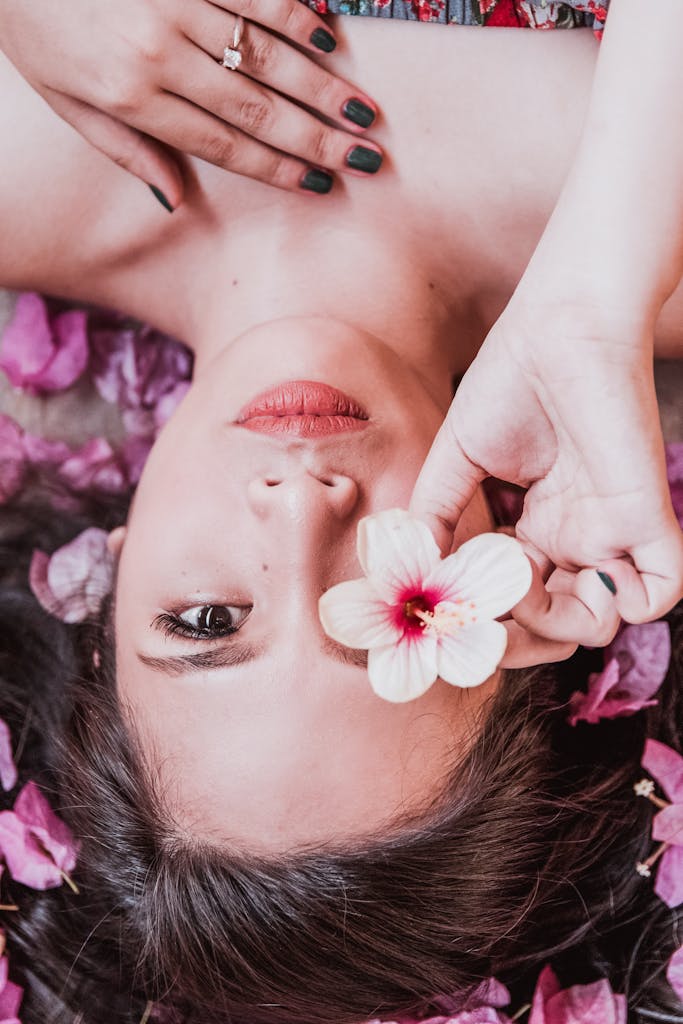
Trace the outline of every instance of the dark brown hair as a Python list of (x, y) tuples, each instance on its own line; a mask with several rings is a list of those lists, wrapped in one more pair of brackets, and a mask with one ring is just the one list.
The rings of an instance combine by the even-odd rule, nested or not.
[[(44, 615), (26, 588), (26, 568), (34, 545), (50, 551), (99, 516), (114, 526), (112, 510), (90, 510), (70, 523), (34, 508), (6, 510), (0, 557), (1, 598), (0, 713), (22, 739), (21, 776), (36, 778), (83, 844), (76, 875), (80, 897), (65, 888), (42, 894), (3, 880), (22, 912), (6, 920), (13, 968), (27, 987), (23, 1024), (136, 1024), (149, 1000), (173, 1008), (184, 1024), (344, 1024), (429, 1009), (430, 997), (468, 988), (493, 973), (511, 986), (515, 1008), (528, 999), (540, 967), (552, 960), (565, 985), (607, 976), (616, 991), (626, 992), (634, 1019), (683, 1020), (683, 1011), (663, 978), (663, 968), (677, 941), (677, 919), (633, 868), (650, 851), (650, 805), (632, 794), (646, 734), (680, 749), (682, 610), (671, 614), (675, 656), (657, 707), (632, 717), (573, 729), (566, 724), (567, 696), (600, 664), (599, 652), (581, 652), (565, 665), (525, 673), (509, 671), (483, 717), (476, 742), (454, 769), (429, 810), (394, 833), (344, 847), (266, 859), (233, 854), (184, 837), (174, 828), (117, 706), (112, 642), (107, 621), (68, 627)], [(95, 648), (103, 655), (97, 673), (91, 665)]]

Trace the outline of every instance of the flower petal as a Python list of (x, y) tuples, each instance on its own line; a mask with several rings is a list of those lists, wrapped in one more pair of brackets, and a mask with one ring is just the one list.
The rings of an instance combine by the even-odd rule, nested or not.
[(659, 842), (666, 842), (673, 845), (683, 846), (683, 803), (672, 804), (658, 812), (655, 816), (652, 823), (652, 837)]
[(17, 770), (13, 758), (10, 730), (6, 723), (0, 718), (0, 786), (7, 792), (15, 787), (17, 780)]
[(12, 811), (2, 811), (0, 815), (0, 850), (12, 878), (24, 885), (39, 890), (57, 887), (62, 884), (62, 875), (51, 856), (47, 854), (25, 823)]
[(13, 496), (21, 487), (25, 472), (25, 455), (23, 445), (23, 431), (16, 422), (7, 416), (0, 414), (0, 502), (4, 502)]
[(619, 690), (631, 697), (646, 699), (652, 697), (662, 684), (666, 675), (671, 656), (671, 642), (669, 623), (662, 621), (625, 626), (605, 652), (605, 658), (617, 658), (620, 674)]
[(655, 892), (671, 909), (683, 904), (683, 846), (672, 846), (662, 855), (654, 888)]
[(67, 623), (75, 623), (97, 613), (111, 588), (113, 575), (113, 559), (108, 550), (106, 532), (97, 528), (87, 528), (72, 541), (56, 551), (51, 557), (40, 551), (34, 551), (29, 571), (29, 580), (32, 591), (39, 602), (49, 613)]
[(485, 533), (472, 538), (464, 543), (456, 552), (445, 559), (431, 572), (426, 582), (426, 587), (441, 593), (440, 600), (475, 602), (477, 619), (494, 619), (508, 611), (523, 598), (531, 585), (532, 573), (530, 562), (517, 541), (513, 538), (503, 534)]
[(649, 738), (645, 745), (645, 749), (641, 764), (656, 780), (672, 802), (683, 800), (683, 757), (671, 748), (660, 742)]
[(439, 549), (426, 524), (410, 516), (405, 510), (391, 509), (363, 518), (358, 525), (357, 551), (362, 568), (382, 597), (390, 602), (407, 589), (421, 590), (425, 579), (441, 559)]
[(0, 1024), (20, 1024), (17, 1017), (23, 996), (23, 988), (8, 980), (8, 964), (7, 957), (1, 957), (0, 962)]
[(367, 649), (399, 642), (403, 631), (395, 624), (392, 609), (380, 597), (365, 578), (343, 582), (331, 588), (319, 599), (319, 616), (325, 632), (332, 638), (348, 647), (359, 649)]
[(39, 376), (41, 371), (52, 356), (54, 351), (51, 328), (49, 324), (46, 303), (37, 293), (23, 293), (18, 296), (12, 317), (3, 334), (0, 358), (0, 369), (4, 370), (11, 384), (15, 387), (23, 387), (29, 384)]
[(680, 1000), (683, 1001), (683, 947), (680, 947), (673, 955), (669, 961), (667, 969), (667, 979)]
[(68, 827), (54, 812), (36, 784), (29, 781), (21, 790), (14, 804), (14, 813), (26, 826), (30, 832), (50, 855), (58, 867), (67, 873), (75, 868), (79, 846)]
[(437, 679), (437, 641), (435, 637), (422, 634), (418, 636), (407, 636), (397, 644), (370, 649), (368, 659), (368, 667), (370, 682), (375, 693), (382, 698), (395, 703), (406, 702), (417, 698), (426, 692)]
[(52, 358), (46, 364), (40, 374), (33, 379), (33, 387), (41, 391), (55, 391), (67, 389), (79, 378), (86, 368), (89, 353), (87, 334), (87, 314), (81, 310), (69, 310), (56, 316), (53, 323), (53, 339), (56, 347)]
[(587, 692), (575, 691), (570, 698), (570, 713), (567, 720), (571, 726), (575, 726), (578, 721), (585, 721), (591, 724), (595, 724), (601, 719), (601, 708), (608, 693), (618, 685), (620, 677), (619, 661), (612, 657), (600, 673), (593, 673), (589, 675)]
[(491, 676), (503, 657), (507, 644), (507, 632), (503, 624), (495, 621), (485, 621), (464, 627), (452, 636), (442, 636), (438, 638), (437, 667), (439, 676), (448, 683), (462, 687), (471, 687), (479, 685)]

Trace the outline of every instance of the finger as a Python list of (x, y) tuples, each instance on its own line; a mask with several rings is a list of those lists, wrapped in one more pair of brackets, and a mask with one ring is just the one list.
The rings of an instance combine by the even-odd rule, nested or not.
[(578, 644), (571, 642), (550, 640), (531, 633), (511, 618), (504, 623), (508, 634), (508, 641), (506, 651), (500, 667), (507, 668), (526, 668), (543, 664), (548, 664), (566, 660), (576, 651)]
[[(197, 47), (188, 43), (182, 64), (182, 76), (178, 81), (172, 71), (165, 85), (169, 90), (185, 97), (197, 106), (212, 113), (226, 123), (278, 150), (297, 157), (309, 164), (334, 170), (347, 170), (350, 153), (358, 147), (348, 133), (327, 125), (314, 116), (275, 92), (255, 82), (240, 72), (227, 71)], [(362, 148), (373, 152), (381, 164), (381, 150), (365, 139)]]
[(309, 8), (295, 0), (269, 0), (268, 4), (260, 0), (211, 0), (214, 5), (228, 12), (241, 15), (250, 22), (254, 22), (273, 30), (293, 42), (317, 52), (332, 52), (336, 46), (334, 32), (326, 22)]
[[(335, 76), (289, 44), (250, 22), (245, 28), (239, 48), (242, 55), (239, 73), (266, 84), (270, 88), (294, 99), (330, 119), (342, 123), (348, 130), (359, 133), (368, 128), (368, 119), (371, 115), (374, 121), (374, 105), (370, 99), (349, 83)], [(183, 26), (186, 36), (204, 52), (216, 60), (221, 59), (226, 45), (231, 46), (235, 17), (209, 4), (202, 4), (198, 10), (186, 7), (186, 22)], [(363, 104), (368, 112), (357, 122), (357, 103)]]
[(47, 88), (43, 93), (44, 97), (59, 116), (69, 123), (91, 144), (120, 166), (152, 188), (159, 191), (172, 211), (182, 203), (184, 190), (182, 175), (174, 157), (161, 143), (84, 102)]
[(592, 568), (573, 573), (563, 570), (555, 570), (545, 585), (537, 566), (532, 566), (532, 584), (526, 595), (511, 611), (512, 619), (532, 634), (550, 640), (593, 647), (603, 647), (610, 643), (617, 631), (620, 623), (620, 616), (612, 596)]
[[(152, 100), (141, 114), (135, 115), (136, 119), (141, 116), (153, 123), (156, 136), (167, 144), (230, 171), (288, 190), (302, 190), (306, 193), (328, 191), (332, 184), (332, 175), (325, 174), (326, 181), (319, 187), (322, 173), (311, 168), (302, 162), (276, 151), (246, 135), (183, 99), (166, 94), (161, 94)], [(315, 182), (310, 181), (311, 172), (319, 175)]]
[(481, 468), (469, 460), (462, 449), (453, 430), (450, 417), (447, 417), (437, 434), (418, 477), (411, 499), (409, 509), (412, 514), (426, 522), (433, 534), (443, 555), (450, 551), (453, 535), (463, 511), (469, 503), (477, 487), (487, 475)]
[(683, 596), (683, 536), (676, 522), (666, 536), (650, 544), (638, 548), (632, 552), (633, 561), (624, 558), (607, 560), (598, 564), (597, 569), (602, 575), (602, 581), (608, 591), (613, 592), (612, 599), (621, 616), (629, 623), (642, 623), (659, 618), (672, 608)]

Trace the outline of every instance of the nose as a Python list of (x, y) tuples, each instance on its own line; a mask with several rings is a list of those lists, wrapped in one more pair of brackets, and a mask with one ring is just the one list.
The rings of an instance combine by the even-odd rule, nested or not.
[(316, 474), (306, 469), (295, 473), (280, 476), (260, 477), (251, 481), (248, 486), (248, 496), (252, 509), (260, 518), (267, 519), (274, 516), (278, 518), (284, 516), (294, 522), (311, 522), (315, 520), (334, 519), (343, 520), (352, 515), (359, 501), (359, 490), (357, 484), (349, 477), (334, 473)]

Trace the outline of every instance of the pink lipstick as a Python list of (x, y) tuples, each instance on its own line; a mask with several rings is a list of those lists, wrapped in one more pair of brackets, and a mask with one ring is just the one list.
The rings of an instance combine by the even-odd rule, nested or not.
[(256, 432), (299, 437), (318, 437), (338, 433), (363, 429), (368, 425), (368, 415), (356, 401), (337, 389), (323, 383), (310, 381), (291, 381), (276, 386), (263, 392), (241, 409), (235, 423)]

